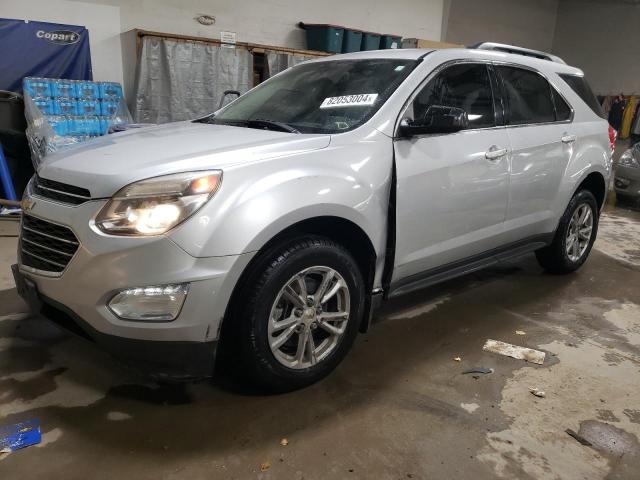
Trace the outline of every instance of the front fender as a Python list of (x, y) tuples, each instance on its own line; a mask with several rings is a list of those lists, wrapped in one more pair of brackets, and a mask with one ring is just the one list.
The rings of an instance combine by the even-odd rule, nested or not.
[(299, 156), (254, 164), (250, 167), (225, 170), (221, 190), (201, 211), (171, 233), (170, 237), (189, 254), (198, 257), (234, 255), (257, 251), (276, 235), (291, 225), (310, 218), (324, 216), (340, 217), (356, 224), (368, 235), (377, 253), (383, 252), (386, 240), (386, 222), (390, 169), (382, 168), (378, 158), (362, 146), (360, 153), (351, 148), (348, 156), (341, 146)]

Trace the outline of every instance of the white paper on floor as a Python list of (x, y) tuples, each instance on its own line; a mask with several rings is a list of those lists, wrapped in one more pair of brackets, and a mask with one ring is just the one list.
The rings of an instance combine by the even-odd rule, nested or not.
[(533, 363), (542, 365), (544, 361), (546, 354), (540, 351), (503, 342), (495, 340), (489, 339), (488, 338), (482, 350), (503, 355)]

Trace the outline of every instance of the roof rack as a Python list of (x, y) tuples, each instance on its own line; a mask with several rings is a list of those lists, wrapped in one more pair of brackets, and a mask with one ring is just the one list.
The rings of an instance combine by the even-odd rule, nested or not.
[(483, 42), (467, 47), (471, 49), (489, 50), (522, 55), (554, 62), (563, 64), (567, 64), (564, 60), (557, 56), (544, 52), (526, 48), (511, 45), (492, 42)]

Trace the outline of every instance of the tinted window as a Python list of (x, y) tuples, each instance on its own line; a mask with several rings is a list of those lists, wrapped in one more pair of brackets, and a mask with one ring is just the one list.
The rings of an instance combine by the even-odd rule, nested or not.
[(603, 118), (606, 118), (598, 101), (584, 77), (575, 75), (565, 74), (560, 74), (560, 76), (572, 89), (592, 110), (597, 115)]
[(360, 60), (341, 60), (307, 63), (293, 67), (279, 75), (271, 78), (204, 121), (210, 123), (248, 126), (252, 120), (268, 120), (287, 124), (303, 133), (338, 133), (356, 128), (368, 120), (386, 101), (419, 62), (414, 60), (390, 59), (364, 59)]
[(529, 70), (512, 67), (498, 66), (497, 70), (502, 78), (504, 84), (508, 116), (508, 124), (514, 125), (555, 122), (555, 111), (550, 86), (546, 79), (539, 74)]
[(552, 93), (556, 111), (556, 121), (565, 121), (570, 120), (571, 116), (571, 109), (567, 103), (557, 91), (552, 87)]
[(495, 125), (495, 118), (492, 91), (488, 71), (485, 65), (479, 64), (459, 64), (447, 68), (430, 81), (416, 97), (413, 103), (413, 119), (418, 120), (424, 117), (429, 107), (436, 106), (455, 107), (464, 109), (468, 113), (470, 128), (490, 127)]

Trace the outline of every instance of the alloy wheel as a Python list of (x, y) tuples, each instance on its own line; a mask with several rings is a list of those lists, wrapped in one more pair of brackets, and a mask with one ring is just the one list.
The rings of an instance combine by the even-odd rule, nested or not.
[(588, 204), (583, 202), (574, 212), (568, 226), (565, 245), (566, 245), (566, 253), (568, 257), (572, 262), (576, 262), (580, 260), (588, 248), (590, 243), (593, 230), (593, 223), (594, 221), (592, 207)]
[(292, 369), (302, 369), (311, 367), (323, 361), (336, 349), (345, 333), (350, 313), (350, 293), (346, 281), (335, 269), (324, 266), (314, 266), (301, 271), (292, 277), (279, 292), (271, 308), (268, 329), (269, 346), (276, 359), (283, 365)]

